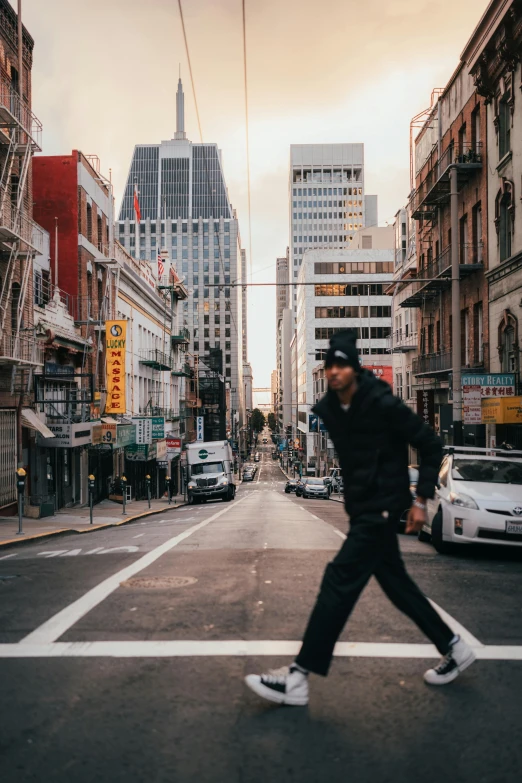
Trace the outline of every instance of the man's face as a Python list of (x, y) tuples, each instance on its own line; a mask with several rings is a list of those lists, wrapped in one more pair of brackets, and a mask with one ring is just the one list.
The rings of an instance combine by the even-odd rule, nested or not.
[(357, 374), (353, 367), (343, 364), (334, 364), (324, 370), (330, 388), (338, 393), (346, 390), (352, 385), (356, 378)]

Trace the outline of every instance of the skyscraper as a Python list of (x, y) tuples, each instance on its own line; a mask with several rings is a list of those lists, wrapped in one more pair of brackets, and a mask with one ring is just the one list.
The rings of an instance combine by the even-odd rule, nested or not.
[[(176, 131), (173, 139), (135, 147), (119, 214), (119, 237), (121, 242), (134, 257), (156, 260), (160, 250), (164, 250), (189, 289), (189, 298), (184, 304), (184, 324), (190, 332), (190, 353), (199, 354), (203, 362), (217, 351), (221, 352), (224, 379), (231, 387), (231, 406), (243, 422), (244, 411), (242, 365), (246, 357), (246, 315), (244, 321), (243, 310), (246, 306), (246, 290), (240, 287), (246, 267), (246, 256), (242, 250), (237, 216), (230, 202), (222, 168), (221, 153), (216, 144), (196, 144), (187, 139), (184, 122), (184, 97), (181, 79), (179, 79), (176, 100)], [(137, 190), (141, 219), (138, 224), (134, 203), (135, 190)]]
[[(290, 145), (290, 177), (289, 188), (290, 202), (291, 282), (296, 282), (303, 255), (306, 250), (323, 248), (336, 249), (349, 248), (354, 232), (361, 228), (377, 225), (377, 196), (366, 196), (364, 188), (364, 144), (330, 144)], [(295, 287), (291, 304), (295, 316), (297, 296)]]

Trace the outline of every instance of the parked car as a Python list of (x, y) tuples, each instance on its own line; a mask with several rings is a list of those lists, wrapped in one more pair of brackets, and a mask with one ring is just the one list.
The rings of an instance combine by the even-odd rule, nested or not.
[(329, 499), (330, 494), (328, 485), (325, 482), (323, 478), (307, 477), (303, 479), (303, 487), (302, 494), (303, 498), (314, 498)]
[(304, 480), (298, 478), (295, 493), (296, 491), (296, 496), (301, 497), (303, 493), (304, 484)]
[(298, 481), (294, 479), (289, 479), (286, 484), (284, 489), (285, 493), (290, 493), (294, 492), (295, 494), (298, 485)]
[(254, 480), (254, 475), (253, 471), (249, 470), (244, 470), (243, 473), (243, 482), (249, 482)]
[(260, 456), (259, 453), (256, 453), (254, 457), (254, 461), (257, 462), (261, 461), (260, 460)]
[[(419, 472), (417, 466), (411, 465), (408, 466), (410, 486), (410, 490), (412, 497), (412, 501), (416, 498), (416, 490), (419, 476)], [(399, 532), (404, 532), (405, 527), (409, 510), (407, 507), (403, 512), (400, 518), (398, 526)]]
[(442, 463), (434, 499), (428, 500), (427, 521), (419, 533), (419, 540), (430, 540), (438, 553), (447, 553), (464, 544), (496, 544), (504, 546), (522, 546), (522, 451), (508, 451), (469, 447), (450, 447)]

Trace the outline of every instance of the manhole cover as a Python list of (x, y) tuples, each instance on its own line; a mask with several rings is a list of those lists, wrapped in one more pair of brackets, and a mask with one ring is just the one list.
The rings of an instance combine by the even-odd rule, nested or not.
[(197, 578), (189, 577), (176, 576), (172, 577), (159, 577), (155, 578), (151, 577), (135, 577), (120, 583), (120, 587), (146, 589), (160, 589), (177, 588), (187, 586), (197, 582)]

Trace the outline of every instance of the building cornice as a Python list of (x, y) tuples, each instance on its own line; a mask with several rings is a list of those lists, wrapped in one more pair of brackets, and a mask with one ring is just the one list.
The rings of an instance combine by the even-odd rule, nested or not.
[(512, 256), (500, 265), (485, 273), (485, 276), (490, 284), (497, 282), (510, 275), (522, 268), (522, 251)]

